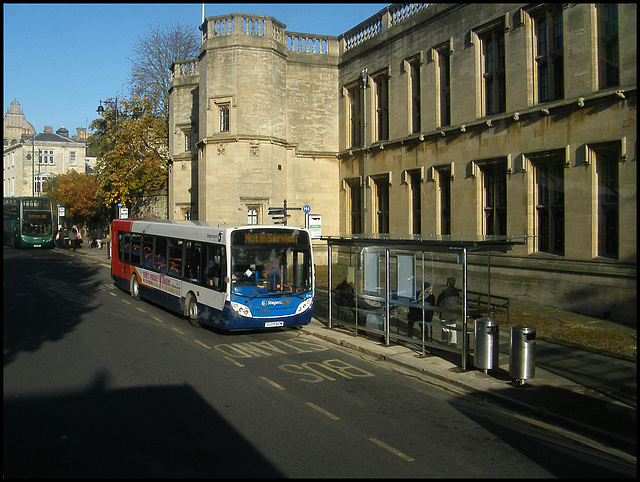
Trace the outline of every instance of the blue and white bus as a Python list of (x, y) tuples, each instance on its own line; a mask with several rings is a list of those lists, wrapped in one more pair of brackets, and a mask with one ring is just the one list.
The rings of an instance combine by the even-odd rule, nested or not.
[(142, 297), (187, 317), (193, 326), (206, 325), (225, 330), (265, 329), (308, 324), (311, 319), (315, 290), (315, 276), (310, 233), (306, 229), (283, 226), (253, 225), (225, 228), (195, 221), (140, 220), (114, 220), (112, 226), (113, 247), (111, 268), (113, 281), (136, 299)]

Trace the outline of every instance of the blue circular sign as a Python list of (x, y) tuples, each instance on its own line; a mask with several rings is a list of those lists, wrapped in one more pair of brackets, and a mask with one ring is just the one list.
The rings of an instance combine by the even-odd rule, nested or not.
[(303, 212), (305, 213), (309, 213), (311, 209), (309, 205), (304, 205), (303, 208)]

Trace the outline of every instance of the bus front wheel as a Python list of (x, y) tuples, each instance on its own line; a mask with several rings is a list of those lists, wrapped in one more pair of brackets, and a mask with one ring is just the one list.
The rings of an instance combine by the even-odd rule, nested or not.
[(132, 298), (135, 300), (139, 300), (139, 296), (140, 290), (137, 278), (138, 277), (134, 274), (131, 278), (130, 290)]
[(187, 316), (190, 324), (195, 327), (199, 327), (198, 316), (198, 309), (196, 300), (195, 295), (191, 294), (188, 296), (187, 307)]

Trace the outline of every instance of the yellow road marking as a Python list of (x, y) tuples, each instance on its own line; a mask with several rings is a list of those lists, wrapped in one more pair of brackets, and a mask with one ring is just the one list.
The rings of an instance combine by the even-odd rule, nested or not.
[(194, 340), (194, 342), (202, 346), (207, 349), (211, 349), (211, 347), (203, 343), (198, 340)]
[(171, 327), (171, 329), (179, 333), (180, 334), (184, 334), (186, 333), (174, 327)]
[(122, 301), (125, 303), (130, 305), (131, 303), (128, 301), (123, 299)]
[(141, 312), (146, 313), (146, 311), (138, 307), (136, 307), (137, 310)]
[(265, 381), (276, 388), (280, 389), (281, 390), (285, 390), (285, 388), (273, 381), (265, 377), (259, 377), (264, 381)]
[(115, 297), (116, 295), (116, 293), (110, 292), (109, 294)]
[(369, 440), (375, 443), (381, 447), (385, 449), (407, 461), (413, 461), (414, 459), (406, 455), (394, 448), (375, 438), (370, 438)]
[(313, 408), (321, 413), (334, 420), (339, 420), (339, 417), (338, 417), (331, 413), (312, 403), (308, 402), (309, 403), (305, 403), (312, 408)]
[(154, 316), (153, 319), (161, 323), (162, 323), (164, 322), (160, 319)]
[(224, 358), (231, 362), (240, 367), (244, 367), (245, 366), (235, 360), (227, 356), (224, 357)]

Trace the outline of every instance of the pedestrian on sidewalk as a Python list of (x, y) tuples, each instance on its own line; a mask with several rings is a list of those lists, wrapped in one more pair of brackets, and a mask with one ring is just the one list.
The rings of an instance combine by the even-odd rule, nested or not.
[(454, 346), (457, 344), (457, 336), (456, 325), (458, 305), (460, 298), (459, 294), (455, 286), (456, 281), (454, 276), (447, 278), (447, 286), (438, 297), (437, 302), (438, 306), (447, 309), (440, 313), (440, 318), (442, 327), (441, 334), (442, 343)]
[(70, 232), (69, 237), (73, 251), (76, 251), (79, 234), (79, 232), (75, 224), (73, 226)]
[(99, 250), (101, 250), (102, 243), (102, 239), (104, 235), (103, 229), (100, 225), (96, 230), (95, 237), (95, 241)]

